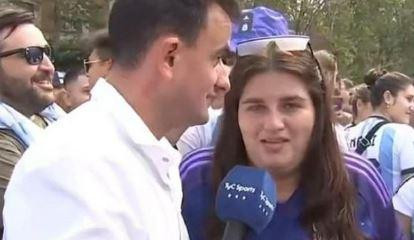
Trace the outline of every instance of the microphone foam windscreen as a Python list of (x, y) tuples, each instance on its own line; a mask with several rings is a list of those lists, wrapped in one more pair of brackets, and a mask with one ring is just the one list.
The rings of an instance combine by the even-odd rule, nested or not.
[(238, 221), (244, 223), (258, 233), (262, 232), (270, 222), (272, 220), (276, 206), (276, 186), (271, 176), (265, 170), (253, 167), (243, 166), (237, 165), (229, 171), (227, 175), (220, 184), (216, 198), (216, 212), (219, 218), (223, 221)]

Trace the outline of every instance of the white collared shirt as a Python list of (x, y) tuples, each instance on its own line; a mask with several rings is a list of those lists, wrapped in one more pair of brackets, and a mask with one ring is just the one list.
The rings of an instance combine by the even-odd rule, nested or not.
[(125, 240), (129, 239), (146, 240), (188, 240), (188, 235), (181, 214), (182, 191), (178, 168), (181, 156), (165, 139), (158, 141), (142, 120), (113, 87), (105, 81), (99, 81), (94, 88), (94, 97), (45, 131), (45, 136), (29, 148), (17, 165), (5, 195), (4, 223), (5, 229), (4, 240), (56, 240), (60, 239), (93, 240)]

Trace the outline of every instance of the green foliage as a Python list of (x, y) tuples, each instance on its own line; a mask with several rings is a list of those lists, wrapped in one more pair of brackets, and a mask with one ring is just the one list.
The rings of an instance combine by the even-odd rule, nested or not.
[(81, 50), (73, 43), (67, 42), (67, 43), (59, 46), (58, 48), (54, 49), (53, 57), (54, 61), (55, 68), (58, 70), (62, 70), (64, 71), (68, 69), (69, 68), (76, 66), (81, 66), (83, 63), (83, 58), (85, 57)]
[(263, 4), (283, 11), (289, 16), (292, 23), (292, 28), (298, 33), (308, 34), (315, 32), (322, 34), (331, 45), (327, 47), (337, 54), (340, 68), (341, 75), (360, 83), (365, 72), (372, 67), (382, 67), (392, 71), (400, 71), (407, 74), (414, 75), (414, 33), (414, 0), (371, 0), (367, 1), (353, 0), (240, 0), (243, 7), (250, 7)]

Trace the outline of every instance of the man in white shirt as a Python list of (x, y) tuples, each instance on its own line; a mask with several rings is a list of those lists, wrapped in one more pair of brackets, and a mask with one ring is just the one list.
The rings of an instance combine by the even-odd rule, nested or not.
[(181, 155), (162, 137), (173, 128), (182, 128), (204, 123), (208, 120), (208, 107), (216, 96), (225, 93), (223, 85), (229, 83), (218, 79), (215, 67), (228, 53), (228, 42), (231, 32), (232, 20), (237, 18), (238, 10), (235, 1), (205, 0), (193, 0), (190, 5), (186, 0), (119, 0), (114, 3), (110, 14), (109, 33), (114, 48), (113, 65), (106, 81), (98, 81), (92, 92), (92, 99), (75, 110), (64, 119), (46, 131), (45, 135), (29, 149), (16, 167), (5, 196), (5, 240), (37, 240), (76, 239), (122, 240), (126, 239), (171, 240), (188, 239), (187, 231), (181, 216), (181, 204), (182, 194), (178, 168)]

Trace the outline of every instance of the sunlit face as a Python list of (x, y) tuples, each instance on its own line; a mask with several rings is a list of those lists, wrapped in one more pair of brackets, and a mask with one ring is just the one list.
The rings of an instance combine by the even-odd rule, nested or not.
[(391, 120), (394, 122), (399, 123), (408, 124), (410, 120), (410, 115), (411, 113), (414, 109), (414, 87), (413, 85), (409, 85), (408, 87), (403, 90), (398, 92), (397, 96), (393, 99), (393, 104), (391, 104), (387, 110), (388, 114), (391, 116)]
[(309, 143), (315, 120), (315, 110), (310, 96), (302, 80), (296, 76), (287, 73), (273, 72), (269, 72), (254, 76), (247, 84), (241, 96), (238, 112), (239, 124), (249, 161), (254, 165), (258, 167), (264, 168), (274, 174), (281, 175), (291, 174), (297, 172), (307, 150)]
[(179, 118), (181, 123), (185, 123), (187, 126), (201, 124), (205, 123), (208, 119), (208, 108), (212, 103), (214, 99), (223, 95), (229, 90), (229, 81), (228, 77), (221, 77), (216, 67), (220, 64), (220, 58), (228, 47), (231, 31), (231, 20), (224, 10), (216, 4), (212, 4), (208, 10), (206, 26), (200, 30), (198, 38), (194, 46), (183, 47), (180, 51), (180, 54), (175, 63), (173, 80), (177, 83), (175, 87), (178, 92), (174, 101), (180, 108), (176, 111), (180, 111)]
[[(27, 112), (30, 115), (40, 111), (54, 101), (54, 97), (52, 81), (54, 72), (54, 66), (48, 57), (44, 55), (41, 64), (33, 65), (28, 64), (22, 53), (6, 56), (0, 59), (0, 93), (2, 99), (14, 107)], [(48, 44), (40, 30), (34, 24), (24, 24), (17, 27), (2, 43), (2, 47), (1, 52), (4, 52), (16, 49), (34, 46), (43, 47)]]

